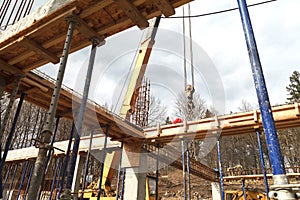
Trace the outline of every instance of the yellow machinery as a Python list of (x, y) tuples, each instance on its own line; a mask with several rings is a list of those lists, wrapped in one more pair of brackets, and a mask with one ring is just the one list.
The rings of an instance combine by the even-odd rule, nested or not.
[[(226, 191), (225, 192), (225, 200), (244, 200), (244, 196), (243, 191), (238, 191), (228, 190)], [(246, 193), (246, 200), (267, 200), (267, 197), (265, 193), (263, 193), (256, 191), (247, 190)]]

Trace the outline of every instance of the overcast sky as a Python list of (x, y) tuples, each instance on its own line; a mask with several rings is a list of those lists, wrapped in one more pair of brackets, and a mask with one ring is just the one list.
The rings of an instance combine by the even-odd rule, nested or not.
[[(195, 70), (195, 89), (206, 101), (209, 106), (219, 107), (221, 113), (237, 112), (243, 99), (257, 107), (257, 101), (250, 64), (246, 48), (239, 12), (235, 11), (196, 18), (192, 18), (192, 25), (193, 51)], [(298, 56), (300, 48), (300, 16), (299, 12), (300, 0), (279, 0), (273, 2), (249, 8), (251, 18), (265, 77), (270, 99), (272, 105), (285, 103), (287, 93), (285, 88), (289, 82), (289, 77), (294, 70), (299, 70), (300, 57)], [(183, 56), (182, 19), (162, 19), (160, 25), (154, 49), (150, 59), (146, 74), (152, 84), (151, 90), (153, 95), (159, 96), (163, 104), (170, 106), (174, 104), (177, 93), (183, 90)], [(98, 48), (90, 97), (100, 104), (108, 103), (112, 105), (116, 103), (137, 49), (143, 32), (134, 26), (128, 30), (107, 39), (105, 45)], [(90, 48), (87, 48), (70, 55), (63, 84), (81, 91)], [(237, 0), (196, 0), (190, 4), (192, 15), (202, 14), (237, 7)], [(58, 65), (49, 64), (39, 69), (56, 78)], [(182, 16), (182, 7), (175, 10), (178, 16)], [(263, 0), (247, 0), (249, 5)], [(44, 0), (37, 2), (36, 6), (45, 2)], [(191, 82), (190, 75), (187, 82)], [(188, 71), (190, 66), (188, 63)]]

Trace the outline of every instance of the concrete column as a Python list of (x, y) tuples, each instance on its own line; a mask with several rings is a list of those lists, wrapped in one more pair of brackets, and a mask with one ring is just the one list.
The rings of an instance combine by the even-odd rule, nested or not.
[(126, 167), (126, 173), (124, 191), (124, 199), (127, 200), (127, 199), (134, 200), (144, 200), (146, 196), (146, 184), (147, 162), (147, 154), (142, 150), (141, 145), (142, 144), (124, 144), (124, 148), (123, 157), (122, 167)]
[(215, 200), (221, 200), (221, 192), (220, 183), (218, 182), (213, 182), (211, 183), (212, 187), (212, 199)]
[[(76, 161), (76, 165), (74, 173), (74, 176), (72, 184), (72, 188), (71, 188), (73, 192), (77, 193), (79, 191), (80, 187), (81, 180), (80, 180), (82, 176), (82, 173), (86, 158), (86, 155), (78, 154)], [(78, 199), (78, 195), (74, 195), (74, 200), (76, 200)]]

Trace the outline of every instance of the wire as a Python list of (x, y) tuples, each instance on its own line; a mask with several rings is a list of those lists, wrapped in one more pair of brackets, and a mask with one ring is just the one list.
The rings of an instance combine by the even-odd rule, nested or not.
[[(164, 17), (162, 18), (168, 19), (185, 18), (193, 18), (207, 16), (217, 14), (228, 12), (240, 9), (237, 7), (235, 8), (234, 8), (218, 11), (202, 14), (197, 15), (181, 16), (168, 17)], [(251, 7), (260, 5), (273, 2), (277, 1), (279, 0), (270, 0), (266, 1), (253, 4), (248, 5), (248, 7)]]

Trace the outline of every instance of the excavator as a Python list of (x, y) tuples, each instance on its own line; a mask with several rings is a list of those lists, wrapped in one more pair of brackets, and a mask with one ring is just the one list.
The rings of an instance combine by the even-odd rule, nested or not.
[[(120, 111), (119, 116), (129, 121), (135, 110), (135, 104), (139, 94), (139, 90), (143, 79), (153, 46), (155, 42), (155, 38), (157, 31), (158, 26), (160, 22), (161, 16), (159, 16), (154, 19), (150, 21), (147, 34), (145, 40), (141, 43), (134, 67), (131, 77)], [(110, 200), (115, 199), (116, 194), (111, 188), (110, 183), (112, 179), (114, 174), (115, 168), (120, 157), (120, 153), (114, 152), (107, 155), (105, 161), (103, 174), (102, 189), (101, 200)], [(93, 182), (83, 191), (83, 200), (97, 200), (98, 191), (100, 179), (95, 182)], [(151, 187), (151, 177), (146, 176), (146, 200), (155, 200), (155, 189), (153, 192), (153, 187)], [(81, 191), (79, 191), (79, 196), (81, 196)]]

